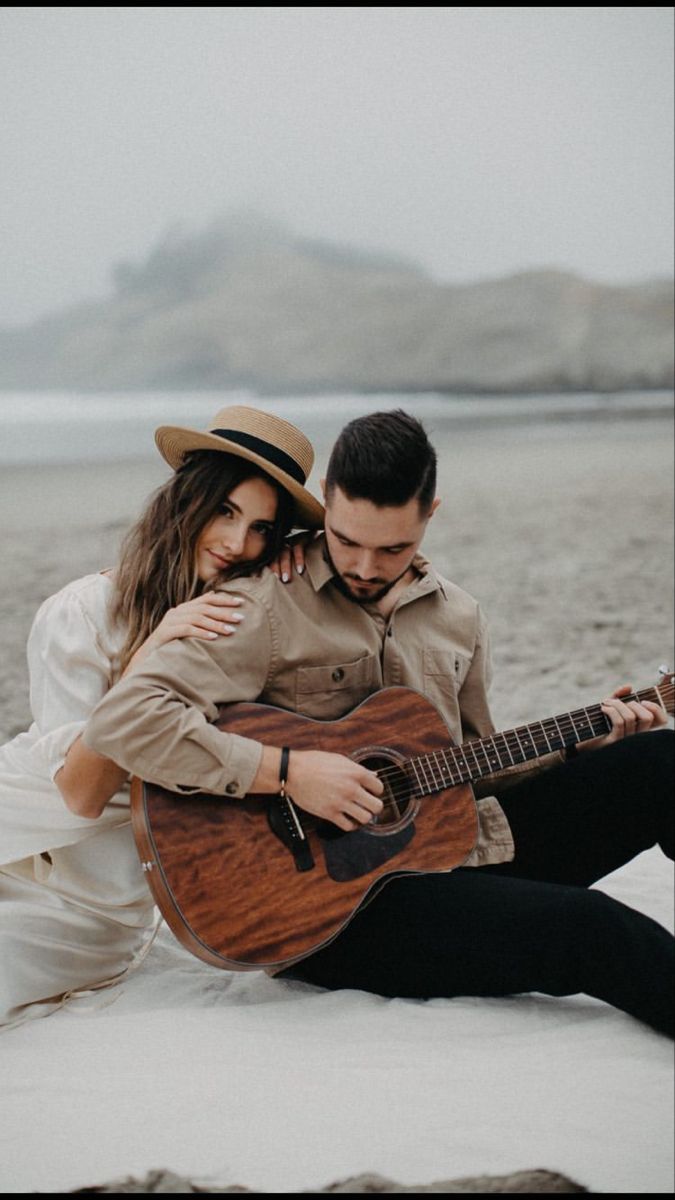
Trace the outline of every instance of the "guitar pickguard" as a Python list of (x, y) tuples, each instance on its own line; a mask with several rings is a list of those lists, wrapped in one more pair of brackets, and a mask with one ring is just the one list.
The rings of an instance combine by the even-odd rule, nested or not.
[(333, 881), (343, 883), (357, 879), (382, 866), (401, 852), (415, 837), (415, 824), (411, 822), (402, 829), (386, 837), (379, 837), (367, 829), (346, 832), (340, 831), (337, 827), (322, 823), (317, 831), (325, 859), (326, 871)]

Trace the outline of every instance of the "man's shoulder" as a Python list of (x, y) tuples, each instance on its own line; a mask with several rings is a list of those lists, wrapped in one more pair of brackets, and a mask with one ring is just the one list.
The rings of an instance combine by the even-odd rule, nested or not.
[(235, 578), (218, 583), (214, 589), (218, 592), (222, 592), (235, 596), (241, 596), (255, 600), (266, 601), (276, 594), (276, 588), (281, 582), (267, 566), (260, 571), (252, 575)]
[(285, 583), (267, 566), (248, 576), (233, 579), (218, 585), (216, 590), (235, 595), (239, 594), (273, 609), (287, 605), (306, 605), (308, 598), (320, 595), (325, 574), (330, 572), (323, 559), (323, 540), (318, 538), (305, 547), (305, 568), (301, 575), (293, 566), (290, 580)]
[(216, 590), (235, 596), (240, 596), (260, 604), (268, 610), (275, 610), (283, 606), (292, 597), (296, 602), (299, 596), (306, 589), (307, 581), (304, 575), (299, 577), (294, 570), (291, 580), (287, 583), (282, 583), (278, 576), (267, 566), (253, 575), (232, 579), (216, 586)]
[(465, 589), (440, 573), (430, 562), (428, 566), (438, 584), (438, 590), (441, 599), (451, 606), (453, 610), (461, 612), (479, 619), (481, 610), (479, 601)]

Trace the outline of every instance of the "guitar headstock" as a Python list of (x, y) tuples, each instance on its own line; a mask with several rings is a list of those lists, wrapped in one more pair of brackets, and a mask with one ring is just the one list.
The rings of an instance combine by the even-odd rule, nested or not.
[(661, 665), (659, 669), (660, 682), (657, 686), (660, 698), (667, 712), (672, 715), (675, 714), (675, 673), (670, 671), (668, 667)]

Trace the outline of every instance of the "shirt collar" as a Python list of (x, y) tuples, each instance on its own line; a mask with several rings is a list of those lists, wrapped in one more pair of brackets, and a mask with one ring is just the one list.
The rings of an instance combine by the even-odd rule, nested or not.
[[(447, 601), (447, 596), (442, 582), (437, 575), (431, 563), (425, 556), (418, 552), (415, 556), (412, 564), (418, 574), (403, 594), (400, 602), (408, 602), (420, 596), (439, 591)], [(334, 573), (325, 555), (325, 537), (323, 533), (305, 549), (305, 569), (317, 594), (333, 577)]]

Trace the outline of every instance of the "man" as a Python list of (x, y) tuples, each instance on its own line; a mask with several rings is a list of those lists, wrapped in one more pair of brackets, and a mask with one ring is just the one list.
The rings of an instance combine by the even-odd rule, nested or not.
[[(486, 625), (478, 604), (462, 590), (439, 577), (417, 551), (436, 508), (434, 452), (419, 422), (401, 412), (375, 414), (350, 423), (338, 439), (327, 471), (325, 535), (308, 548), (305, 573), (283, 586), (272, 573), (237, 583), (236, 592), (247, 597), (244, 625), (233, 640), (175, 642), (156, 651), (141, 669), (120, 682), (99, 705), (84, 737), (87, 745), (132, 772), (176, 791), (205, 791), (232, 797), (280, 791), (280, 772), (296, 805), (350, 832), (380, 813), (382, 785), (375, 773), (341, 755), (295, 750), (283, 758), (282, 747), (261, 744), (211, 726), (219, 703), (257, 699), (319, 719), (339, 718), (380, 687), (402, 683), (426, 694), (440, 710), (456, 743), (494, 732), (488, 705), (489, 651)], [(598, 743), (586, 743), (569, 763), (559, 753), (486, 781), (478, 804), (480, 832), (475, 850), (462, 870), (390, 880), (331, 943), (293, 967), (288, 974), (331, 988), (352, 987), (395, 996), (503, 995), (536, 990), (558, 996), (585, 992), (611, 1003), (662, 1031), (672, 1033), (673, 938), (656, 923), (588, 886), (657, 841), (672, 859), (672, 734), (626, 739), (666, 723), (659, 704), (624, 703), (621, 690), (603, 705), (612, 731)]]

